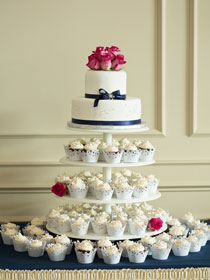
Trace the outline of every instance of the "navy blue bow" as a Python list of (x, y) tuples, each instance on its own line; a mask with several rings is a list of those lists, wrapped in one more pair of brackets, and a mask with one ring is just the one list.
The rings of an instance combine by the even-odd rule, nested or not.
[(111, 99), (120, 100), (124, 100), (126, 99), (126, 95), (122, 95), (120, 94), (120, 90), (117, 90), (111, 93), (109, 93), (104, 89), (100, 88), (99, 91), (99, 96), (96, 97), (94, 103), (94, 107), (97, 107), (100, 100), (106, 100)]

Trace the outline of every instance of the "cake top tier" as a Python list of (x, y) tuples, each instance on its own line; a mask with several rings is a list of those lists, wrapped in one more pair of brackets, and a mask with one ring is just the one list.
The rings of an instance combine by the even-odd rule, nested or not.
[(119, 53), (120, 51), (118, 47), (114, 46), (109, 47), (105, 47), (99, 46), (100, 47), (96, 47), (96, 50), (91, 52), (93, 53), (89, 56), (88, 57), (88, 62), (86, 65), (92, 70), (108, 70), (117, 71), (121, 69), (126, 62), (124, 59), (124, 55), (123, 55)]

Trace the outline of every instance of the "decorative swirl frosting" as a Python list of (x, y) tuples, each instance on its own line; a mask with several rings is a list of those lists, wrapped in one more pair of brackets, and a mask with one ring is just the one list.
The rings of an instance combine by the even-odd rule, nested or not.
[(105, 249), (105, 254), (108, 255), (114, 255), (119, 253), (119, 252), (118, 248), (114, 245), (113, 245), (111, 246), (110, 246), (106, 248)]
[(162, 249), (167, 249), (168, 246), (167, 243), (161, 240), (159, 240), (153, 245), (155, 248)]
[(92, 150), (93, 151), (98, 150), (98, 144), (94, 142), (89, 142), (91, 143), (87, 143), (84, 147), (85, 150)]
[(148, 149), (153, 150), (154, 148), (152, 144), (151, 144), (148, 140), (143, 142), (138, 146), (142, 149)]
[(109, 145), (105, 148), (106, 153), (107, 152), (115, 152), (113, 153), (119, 152), (119, 148), (117, 146)]
[(87, 240), (83, 240), (82, 242), (78, 243), (77, 248), (78, 250), (87, 251), (92, 251), (93, 249), (93, 245), (91, 241)]
[(143, 252), (145, 250), (144, 246), (140, 243), (134, 243), (130, 246), (129, 246), (128, 250), (140, 252)]
[(136, 151), (137, 149), (136, 145), (135, 145), (131, 143), (129, 144), (124, 147), (125, 151)]
[(107, 238), (109, 237), (105, 237), (105, 238), (98, 240), (97, 244), (99, 248), (100, 247), (107, 247), (112, 246), (112, 242)]

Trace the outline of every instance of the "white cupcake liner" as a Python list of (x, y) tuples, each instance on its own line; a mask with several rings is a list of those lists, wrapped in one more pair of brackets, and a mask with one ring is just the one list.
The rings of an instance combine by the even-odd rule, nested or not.
[(98, 258), (103, 259), (102, 250), (102, 249), (98, 247), (97, 250), (97, 254)]
[(149, 182), (148, 180), (148, 189), (150, 194), (152, 194), (156, 193), (158, 188), (159, 182), (158, 178), (157, 180), (153, 181), (155, 182)]
[(142, 199), (147, 197), (149, 192), (149, 189), (148, 188), (142, 189), (138, 187), (134, 187), (133, 196), (137, 198), (142, 198)]
[(201, 243), (201, 246), (205, 246), (207, 242), (208, 238), (208, 236), (206, 235), (199, 235), (197, 236)]
[(98, 161), (99, 157), (99, 150), (82, 150), (81, 153), (82, 161), (85, 162), (93, 162), (93, 163)]
[(89, 222), (83, 225), (76, 226), (72, 224), (71, 227), (73, 234), (76, 235), (81, 236), (87, 234), (89, 225)]
[(46, 249), (48, 256), (51, 261), (63, 261), (65, 258), (67, 250), (67, 247), (65, 247), (65, 248), (57, 250), (51, 250), (48, 248)]
[(70, 149), (68, 145), (64, 145), (64, 149), (67, 157), (68, 158), (72, 161), (81, 161), (82, 157), (81, 159), (81, 150), (79, 149)]
[(13, 238), (13, 240), (14, 250), (18, 252), (25, 252), (27, 251), (28, 241), (28, 240), (24, 242), (22, 241), (18, 241)]
[(44, 255), (45, 247), (44, 243), (42, 247), (32, 247), (29, 243), (27, 247), (28, 255), (31, 257), (40, 257)]
[(100, 188), (100, 190), (96, 187), (94, 191), (95, 197), (99, 200), (104, 200), (102, 201), (109, 200), (111, 199), (113, 194), (113, 190), (108, 191), (104, 190), (101, 190)]
[(80, 251), (75, 247), (76, 256), (79, 263), (86, 264), (93, 263), (95, 257), (96, 251), (98, 249), (94, 248), (91, 252), (82, 252)]
[(103, 257), (104, 263), (109, 264), (118, 264), (120, 261), (121, 256), (122, 252), (122, 250), (120, 249), (118, 254), (115, 254), (107, 255), (103, 249), (100, 251), (102, 251), (102, 255)]
[(5, 231), (1, 231), (1, 236), (4, 244), (7, 245), (13, 245), (13, 236), (9, 235), (7, 235), (3, 232)]
[(99, 150), (99, 152), (100, 152), (98, 161), (105, 162), (106, 161), (104, 155), (103, 150)]
[(94, 233), (99, 234), (106, 234), (107, 232), (106, 224), (97, 224), (93, 221), (91, 221), (92, 228)]
[(128, 224), (129, 224), (129, 228), (130, 234), (135, 235), (143, 236), (145, 233), (147, 224), (146, 226), (146, 223), (143, 227), (139, 225), (135, 225), (132, 221), (129, 221)]
[(138, 263), (143, 263), (145, 260), (148, 254), (148, 250), (147, 249), (142, 252), (136, 251), (134, 251), (129, 249), (127, 250), (128, 254), (129, 262)]
[(121, 242), (119, 242), (117, 243), (118, 247), (122, 250), (122, 257), (128, 258), (128, 249), (126, 247), (122, 247), (121, 244)]
[(95, 188), (92, 184), (88, 184), (88, 193), (89, 193), (93, 196), (95, 196)]
[(199, 252), (201, 249), (201, 242), (192, 242), (190, 248), (189, 252)]
[(148, 249), (148, 254), (146, 255), (152, 255), (152, 250), (151, 252), (152, 245), (150, 244), (146, 244), (148, 243), (141, 242), (144, 247)]
[(177, 246), (173, 245), (172, 248), (173, 254), (176, 256), (186, 256), (188, 255), (190, 250), (190, 244), (191, 246), (190, 242), (189, 245), (179, 246)]
[(111, 236), (118, 237), (123, 235), (125, 228), (125, 226), (121, 227), (113, 227), (108, 224), (106, 225), (107, 227), (107, 231), (109, 236)]
[(152, 254), (152, 258), (155, 259), (160, 260), (164, 260), (168, 259), (169, 253), (170, 255), (171, 248), (169, 245), (167, 249), (163, 249), (155, 248), (153, 245), (151, 248)]
[[(56, 228), (58, 224), (57, 222), (57, 218), (48, 218), (47, 216), (47, 225), (52, 228)], [(22, 230), (25, 235), (29, 235), (25, 233), (23, 228)]]
[(57, 226), (57, 230), (61, 233), (70, 232), (71, 230), (70, 221), (67, 221), (63, 222), (58, 222)]
[(68, 186), (69, 194), (70, 192), (70, 197), (78, 199), (82, 199), (86, 197), (88, 190), (87, 186), (86, 188), (74, 188), (70, 186)]
[(125, 189), (121, 189), (115, 188), (115, 192), (116, 196), (118, 199), (127, 200), (131, 199), (134, 189), (133, 187), (131, 188)]
[(123, 150), (122, 150), (118, 152), (111, 152), (103, 151), (104, 157), (106, 161), (106, 162), (111, 163), (120, 163), (122, 158), (123, 152)]
[(154, 155), (155, 151), (155, 149), (149, 150), (144, 149), (140, 149), (141, 151), (139, 158), (140, 161), (148, 161), (153, 160)]
[(123, 157), (123, 162), (128, 163), (133, 163), (138, 162), (140, 155), (141, 151), (139, 150), (131, 151), (133, 150), (124, 150)]

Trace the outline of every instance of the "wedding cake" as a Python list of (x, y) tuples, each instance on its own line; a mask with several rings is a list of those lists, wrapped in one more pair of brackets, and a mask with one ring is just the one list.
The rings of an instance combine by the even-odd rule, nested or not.
[(90, 69), (86, 71), (85, 80), (85, 93), (84, 97), (79, 97), (72, 100), (72, 116), (71, 125), (78, 126), (90, 126), (124, 128), (127, 126), (131, 127), (135, 127), (141, 124), (141, 100), (138, 98), (126, 96), (126, 72), (121, 68), (126, 62), (123, 55), (119, 53), (119, 48), (112, 46), (111, 48), (97, 47), (89, 57), (89, 61), (87, 65)]

